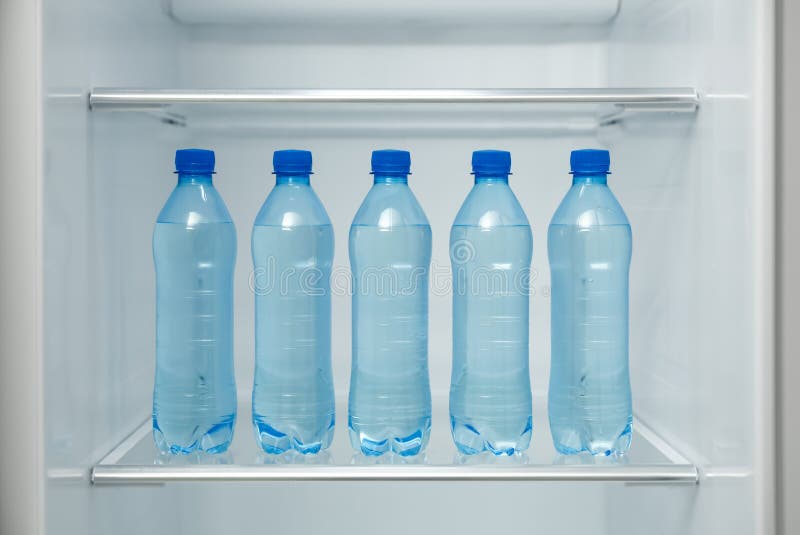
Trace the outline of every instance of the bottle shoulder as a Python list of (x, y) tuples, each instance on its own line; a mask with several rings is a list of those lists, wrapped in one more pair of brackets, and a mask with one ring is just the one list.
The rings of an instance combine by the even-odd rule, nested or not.
[(370, 190), (355, 215), (352, 226), (371, 226), (383, 228), (390, 228), (400, 226), (424, 226), (429, 227), (429, 221), (416, 197), (406, 184), (375, 184)]
[(174, 188), (162, 209), (157, 219), (157, 223), (174, 223), (190, 225), (209, 223), (233, 223), (231, 216), (224, 201), (216, 188), (209, 184), (195, 184), (180, 184)]
[(518, 199), (509, 186), (504, 183), (497, 183), (483, 184), (479, 183), (473, 187), (463, 203), (454, 221), (453, 226), (479, 227), (485, 229), (494, 227), (513, 226), (530, 226), (529, 221)]
[(284, 184), (278, 184), (270, 192), (261, 207), (254, 222), (254, 226), (274, 226), (287, 227), (331, 225), (331, 221), (321, 201), (310, 185)]
[(621, 205), (611, 190), (607, 185), (591, 184), (574, 184), (562, 200), (551, 221), (550, 225), (558, 225), (583, 227), (629, 225), (629, 221)]

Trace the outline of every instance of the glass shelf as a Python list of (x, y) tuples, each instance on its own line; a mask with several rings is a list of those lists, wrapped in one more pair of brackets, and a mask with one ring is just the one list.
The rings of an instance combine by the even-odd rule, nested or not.
[(417, 457), (405, 458), (394, 455), (368, 457), (355, 453), (350, 446), (346, 428), (346, 399), (337, 399), (337, 428), (331, 448), (317, 455), (304, 456), (299, 454), (268, 455), (261, 452), (255, 442), (251, 425), (249, 404), (242, 404), (239, 409), (233, 444), (227, 453), (214, 455), (164, 456), (158, 454), (153, 442), (149, 419), (95, 466), (90, 479), (97, 485), (163, 484), (173, 482), (206, 481), (563, 481), (583, 481), (676, 484), (697, 484), (698, 470), (640, 422), (634, 421), (634, 434), (630, 454), (620, 458), (592, 457), (588, 455), (560, 456), (553, 448), (547, 423), (544, 399), (534, 398), (534, 430), (531, 448), (526, 453), (511, 457), (496, 457), (487, 453), (471, 457), (458, 454), (452, 441), (448, 425), (446, 395), (433, 396), (433, 426), (428, 450)]
[(295, 128), (304, 131), (311, 129), (369, 129), (381, 125), (386, 128), (401, 128), (423, 133), (437, 128), (523, 130), (587, 130), (618, 122), (631, 114), (694, 115), (701, 101), (695, 88), (672, 88), (536, 88), (496, 89), (165, 89), (96, 88), (89, 93), (89, 108), (94, 111), (138, 112), (153, 115), (168, 123), (201, 128), (225, 128), (236, 127), (285, 130)]

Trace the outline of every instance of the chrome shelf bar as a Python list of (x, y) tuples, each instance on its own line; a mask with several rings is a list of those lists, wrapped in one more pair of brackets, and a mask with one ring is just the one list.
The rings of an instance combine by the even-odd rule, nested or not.
[(130, 110), (157, 109), (180, 104), (254, 104), (277, 103), (485, 103), (576, 104), (607, 104), (638, 109), (653, 109), (659, 111), (677, 111), (692, 112), (697, 109), (700, 99), (695, 88), (571, 88), (549, 89), (534, 88), (528, 89), (270, 89), (248, 90), (226, 89), (158, 89), (94, 88), (89, 95), (89, 105), (92, 110)]
[(699, 481), (697, 469), (690, 465), (591, 466), (534, 465), (510, 467), (472, 466), (309, 466), (304, 467), (267, 465), (239, 466), (226, 465), (181, 467), (150, 466), (98, 465), (93, 468), (91, 479), (95, 485), (120, 485), (159, 484), (175, 482), (244, 481), (373, 481), (520, 481), (605, 482), (695, 484)]

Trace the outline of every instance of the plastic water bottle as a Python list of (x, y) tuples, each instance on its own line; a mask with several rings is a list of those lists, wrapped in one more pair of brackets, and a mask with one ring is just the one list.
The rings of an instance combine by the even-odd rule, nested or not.
[(156, 445), (162, 453), (224, 452), (231, 442), (236, 412), (236, 393), (233, 359), (233, 276), (236, 254), (236, 232), (227, 208), (211, 181), (214, 170), (214, 152), (206, 150), (188, 149), (177, 151), (175, 159), (178, 183), (158, 217), (153, 236), (153, 250), (157, 281), (156, 370), (153, 409), (153, 432)]
[(571, 154), (572, 186), (553, 217), (548, 233), (548, 250), (551, 273), (551, 339), (552, 355), (549, 394), (549, 417), (555, 447), (560, 453), (571, 454), (584, 451), (602, 455), (623, 454), (630, 448), (632, 414), (628, 359), (628, 280), (632, 246), (631, 228), (624, 211), (607, 185), (610, 162), (609, 153), (603, 150), (577, 150)]
[(473, 152), (472, 163), (475, 184), (457, 215), (450, 236), (450, 251), (453, 274), (453, 362), (450, 395), (451, 430), (458, 451), (465, 454), (475, 454), (487, 450), (496, 455), (511, 455), (529, 448), (532, 430), (532, 405), (529, 366), (529, 288), (532, 253), (532, 235), (528, 219), (508, 183), (511, 165), (510, 152), (487, 150)]
[(428, 344), (428, 278), (431, 255), (431, 231), (427, 218), (407, 183), (411, 157), (407, 151), (381, 150), (372, 153), (373, 185), (357, 213), (350, 230), (349, 252), (353, 279), (353, 348), (348, 423), (351, 442), (354, 448), (369, 456), (380, 455), (391, 450), (402, 456), (417, 455), (427, 446), (431, 423), (431, 400), (427, 358)]
[(310, 184), (312, 156), (309, 151), (285, 150), (275, 152), (273, 158), (276, 183), (257, 215), (252, 233), (252, 249), (254, 268), (252, 287), (255, 294), (255, 315), (256, 357), (253, 396), (253, 421), (257, 442), (266, 453), (276, 454), (292, 449), (305, 454), (316, 453), (330, 445), (335, 425), (334, 394), (331, 364), (331, 303), (330, 278), (334, 249), (334, 234), (329, 217)]

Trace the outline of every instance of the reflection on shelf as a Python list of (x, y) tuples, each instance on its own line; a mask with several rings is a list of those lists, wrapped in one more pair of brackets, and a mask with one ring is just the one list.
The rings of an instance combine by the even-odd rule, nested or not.
[(189, 467), (194, 466), (202, 466), (231, 465), (235, 464), (233, 456), (230, 451), (218, 454), (209, 454), (204, 452), (200, 452), (184, 455), (176, 455), (157, 453), (155, 458), (153, 464), (157, 466), (168, 466), (172, 467), (185, 466)]
[(361, 453), (354, 453), (350, 458), (350, 465), (355, 466), (419, 466), (430, 465), (430, 462), (427, 451), (425, 451), (415, 456), (402, 456), (392, 452), (379, 456), (366, 456)]
[(453, 465), (471, 466), (482, 465), (505, 466), (522, 466), (530, 464), (530, 458), (527, 452), (520, 452), (510, 456), (497, 456), (487, 451), (474, 455), (466, 455), (459, 452), (454, 456)]
[(293, 450), (278, 454), (267, 454), (260, 451), (256, 457), (255, 464), (260, 465), (292, 465), (309, 466), (332, 465), (336, 464), (334, 457), (329, 450), (325, 450), (313, 455), (305, 455)]

